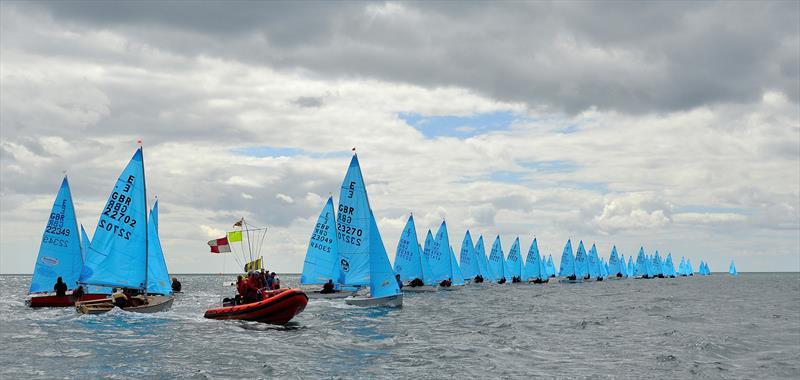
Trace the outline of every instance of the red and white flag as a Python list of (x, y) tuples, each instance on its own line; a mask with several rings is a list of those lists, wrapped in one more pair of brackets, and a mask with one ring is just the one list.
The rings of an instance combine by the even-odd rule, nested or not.
[(231, 250), (227, 237), (216, 239), (208, 241), (208, 245), (209, 245), (212, 253), (220, 253), (231, 252)]

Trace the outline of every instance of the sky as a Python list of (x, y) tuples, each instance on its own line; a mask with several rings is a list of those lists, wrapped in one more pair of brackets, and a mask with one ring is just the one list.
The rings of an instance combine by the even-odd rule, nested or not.
[(240, 216), (269, 230), (262, 250), (269, 270), (300, 273), (311, 232), (329, 194), (336, 200), (354, 146), (357, 150), (373, 210), (391, 261), (406, 218), (413, 211), (420, 240), (445, 218), (456, 253), (467, 229), (491, 243), (499, 233), (505, 252), (518, 235), (525, 251), (535, 236), (542, 251), (558, 260), (567, 238), (597, 244), (600, 255), (607, 258), (614, 244), (627, 258), (640, 249), (707, 261), (712, 271), (725, 271), (733, 258), (739, 271), (800, 271), (800, 2), (265, 2), (4, 2), (0, 3), (0, 273), (31, 273), (52, 204), (64, 173), (68, 174), (79, 220), (91, 235), (114, 182), (142, 139), (145, 155), (148, 194), (159, 196), (159, 233), (171, 273), (215, 273), (234, 266), (234, 260), (210, 254), (206, 241), (222, 236)]

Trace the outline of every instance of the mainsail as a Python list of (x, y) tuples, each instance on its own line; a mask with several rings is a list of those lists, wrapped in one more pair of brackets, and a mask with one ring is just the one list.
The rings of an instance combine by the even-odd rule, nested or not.
[(65, 176), (62, 182), (50, 213), (48, 223), (44, 231), (30, 286), (29, 293), (46, 292), (51, 292), (58, 277), (62, 277), (62, 281), (70, 288), (75, 288), (80, 275), (83, 264), (82, 252), (78, 227), (67, 177)]
[(574, 262), (575, 268), (575, 273), (577, 277), (582, 278), (586, 278), (588, 275), (588, 260), (586, 252), (582, 241), (579, 241), (579, 245), (576, 253)]
[(142, 149), (139, 148), (119, 176), (100, 217), (78, 282), (85, 284), (102, 286), (146, 289), (147, 273), (147, 212), (143, 158)]
[(734, 261), (735, 260), (731, 259), (731, 263), (729, 267), (729, 274), (733, 275), (737, 275), (738, 273), (735, 266)]
[(563, 250), (561, 259), (560, 264), (559, 277), (567, 277), (577, 275), (575, 268), (575, 260), (573, 256), (572, 249), (571, 241), (569, 238)]
[(336, 222), (332, 196), (329, 197), (318, 218), (310, 239), (305, 258), (303, 269), (300, 280), (300, 284), (323, 284), (330, 280), (336, 283), (343, 283), (344, 279), (340, 274), (340, 259), (338, 251), (338, 244), (336, 236)]
[(504, 255), (502, 251), (501, 242), (498, 234), (492, 246), (491, 252), (489, 258), (489, 267), (492, 272), (498, 280), (505, 278), (506, 282), (512, 280), (506, 271), (506, 267)]
[(641, 246), (636, 259), (635, 269), (634, 272), (634, 276), (640, 277), (647, 276), (648, 272), (646, 266), (646, 259), (643, 248)]
[(588, 273), (590, 277), (595, 278), (603, 278), (601, 266), (602, 264), (597, 253), (596, 246), (593, 242), (592, 248), (591, 246), (588, 256)]
[(430, 251), (428, 253), (428, 259), (430, 264), (433, 277), (436, 281), (441, 281), (447, 279), (452, 279), (452, 273), (451, 264), (449, 256), (449, 237), (447, 231), (446, 222), (442, 221), (437, 231), (436, 236), (432, 243)]
[(370, 253), (369, 256), (370, 279), (369, 283), (370, 287), (370, 296), (374, 298), (383, 297), (400, 294), (400, 289), (395, 278), (395, 274), (391, 266), (372, 211), (370, 210), (369, 219), (370, 217), (370, 228), (368, 237)]
[(674, 277), (677, 275), (676, 274), (673, 261), (671, 254), (671, 252), (669, 252), (665, 260), (664, 265), (664, 274), (667, 276)]
[(460, 252), (460, 268), (465, 278), (470, 279), (474, 279), (480, 272), (478, 261), (475, 251), (470, 232), (467, 230), (463, 240)]
[(451, 276), (452, 280), (451, 281), (452, 285), (465, 285), (465, 280), (458, 263), (456, 260), (454, 252), (451, 245), (449, 248), (450, 253), (451, 269)]
[(619, 274), (624, 276), (624, 269), (620, 266), (620, 262), (616, 248), (616, 246), (613, 246), (609, 259), (608, 263), (608, 267), (609, 275), (613, 277), (617, 276)]
[(406, 281), (410, 281), (418, 278), (426, 282), (430, 282), (431, 278), (430, 269), (423, 265), (423, 255), (419, 248), (419, 243), (417, 237), (413, 215), (410, 215), (408, 219), (405, 227), (398, 242), (394, 265), (394, 272), (401, 275), (401, 280)]
[(339, 263), (342, 275), (343, 283), (347, 285), (368, 285), (370, 281), (370, 250), (374, 239), (370, 236), (371, 230), (371, 219), (372, 215), (357, 155), (354, 154), (349, 165), (348, 170), (342, 183), (339, 199), (337, 222), (337, 233), (338, 249), (340, 257)]
[(524, 262), (520, 252), (520, 247), (519, 238), (517, 237), (513, 243), (508, 255), (506, 262), (508, 271), (508, 276), (513, 277), (517, 277), (521, 279), (524, 271)]
[(549, 277), (546, 265), (542, 259), (539, 252), (537, 240), (535, 237), (530, 246), (526, 259), (526, 264), (523, 272), (522, 279), (526, 281), (533, 280), (544, 280)]
[(549, 254), (547, 263), (548, 273), (550, 277), (555, 277), (556, 274), (555, 269), (554, 263), (552, 257), (552, 255), (550, 255)]

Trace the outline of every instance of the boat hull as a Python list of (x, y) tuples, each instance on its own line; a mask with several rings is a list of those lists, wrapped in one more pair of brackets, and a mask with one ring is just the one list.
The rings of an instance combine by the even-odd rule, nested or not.
[(546, 284), (549, 282), (549, 278), (547, 278), (544, 280), (538, 279), (528, 280), (528, 283), (531, 284)]
[[(153, 313), (165, 311), (171, 308), (175, 298), (174, 296), (165, 296), (147, 295), (147, 304), (136, 306), (131, 306), (120, 308), (125, 311), (140, 313)], [(112, 298), (103, 299), (77, 302), (75, 305), (77, 311), (81, 314), (89, 314), (93, 315), (106, 313), (115, 308)]]
[(569, 284), (578, 283), (582, 283), (584, 282), (583, 279), (577, 279), (573, 280), (565, 279), (561, 279), (560, 278), (559, 283)]
[(408, 286), (404, 286), (402, 289), (403, 292), (435, 292), (438, 290), (438, 286), (434, 285), (425, 285), (423, 286), (418, 286), (414, 287)]
[(403, 298), (402, 294), (403, 293), (384, 297), (371, 298), (373, 297), (353, 297), (345, 299), (345, 302), (349, 305), (363, 307), (402, 307), (403, 302)]
[(308, 296), (300, 289), (293, 288), (289, 289), (281, 289), (267, 292), (264, 299), (258, 302), (240, 305), (208, 309), (203, 316), (208, 319), (227, 320), (241, 320), (280, 325), (284, 325), (304, 310), (308, 302)]
[(352, 296), (357, 292), (354, 291), (337, 291), (333, 293), (322, 293), (319, 291), (306, 292), (308, 299), (339, 299), (346, 298)]
[(79, 299), (70, 294), (63, 296), (57, 296), (53, 294), (33, 294), (25, 302), (27, 306), (35, 308), (44, 307), (74, 307), (76, 302), (81, 301), (85, 301), (103, 299), (109, 296), (105, 294), (85, 294)]
[(448, 287), (440, 287), (441, 290), (448, 291), (452, 291), (459, 290), (465, 287), (466, 286), (462, 284), (460, 285), (452, 285)]

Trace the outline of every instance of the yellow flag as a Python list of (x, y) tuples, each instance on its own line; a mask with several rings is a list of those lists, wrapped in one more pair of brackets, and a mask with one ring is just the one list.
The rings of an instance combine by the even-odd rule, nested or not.
[(230, 243), (237, 242), (241, 242), (242, 240), (242, 231), (232, 231), (227, 234), (229, 244)]
[(258, 270), (262, 268), (262, 257), (258, 259), (253, 261), (246, 264), (244, 268), (246, 273), (252, 270)]

